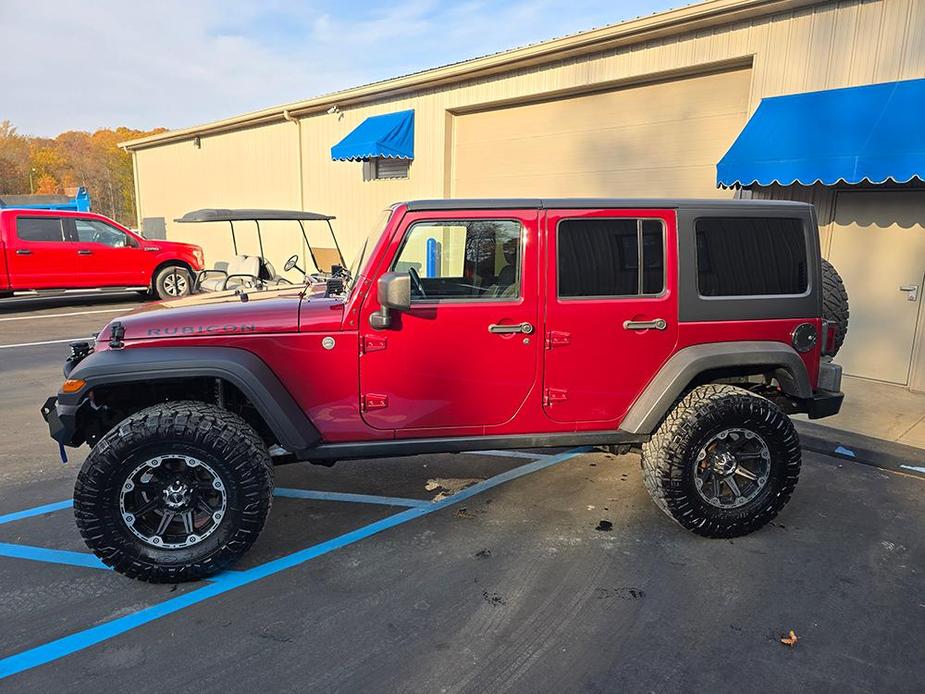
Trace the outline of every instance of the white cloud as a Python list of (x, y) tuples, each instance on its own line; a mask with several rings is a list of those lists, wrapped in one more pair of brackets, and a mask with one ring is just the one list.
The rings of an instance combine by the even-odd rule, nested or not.
[(33, 0), (4, 0), (0, 5), (0, 43), (7, 58), (0, 118), (12, 120), (22, 132), (49, 136), (68, 129), (89, 130), (120, 125), (139, 128), (187, 126), (488, 53), (616, 21), (633, 14), (670, 7), (670, 0), (639, 0), (617, 4), (578, 0), (513, 0), (501, 3), (476, 0), (442, 5), (434, 0), (408, 0), (397, 3), (339, 3), (329, 0), (295, 3), (274, 1), (162, 0), (155, 4), (99, 0), (71, 6)]

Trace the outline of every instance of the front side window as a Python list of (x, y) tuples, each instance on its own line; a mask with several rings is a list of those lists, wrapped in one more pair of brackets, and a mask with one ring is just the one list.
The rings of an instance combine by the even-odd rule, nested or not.
[(95, 220), (75, 219), (75, 224), (78, 241), (84, 243), (96, 243), (112, 247), (119, 248), (132, 245), (127, 234), (120, 230), (106, 223)]
[(61, 219), (48, 217), (19, 217), (17, 221), (16, 234), (19, 240), (30, 242), (62, 242), (64, 238)]
[(715, 217), (698, 219), (695, 226), (696, 236), (698, 287), (701, 296), (710, 297), (796, 295), (805, 293), (808, 287), (808, 263), (805, 233), (800, 219)]
[(624, 297), (660, 294), (664, 288), (664, 246), (662, 221), (653, 219), (619, 218), (585, 218), (563, 220), (558, 226), (557, 252), (558, 256), (558, 296), (564, 298), (597, 297)]
[(491, 299), (514, 299), (520, 296), (520, 265), (522, 238), (522, 227), (519, 222), (504, 220), (463, 220), (458, 221), (420, 222), (413, 224), (407, 232), (403, 246), (393, 268), (397, 272), (409, 272), (412, 276), (412, 301)]

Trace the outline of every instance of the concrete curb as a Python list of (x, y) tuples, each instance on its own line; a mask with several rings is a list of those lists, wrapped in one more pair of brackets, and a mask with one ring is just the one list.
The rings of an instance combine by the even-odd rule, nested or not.
[(799, 434), (803, 448), (814, 452), (881, 468), (893, 470), (925, 479), (925, 449), (910, 446), (809, 422), (795, 420), (794, 424)]

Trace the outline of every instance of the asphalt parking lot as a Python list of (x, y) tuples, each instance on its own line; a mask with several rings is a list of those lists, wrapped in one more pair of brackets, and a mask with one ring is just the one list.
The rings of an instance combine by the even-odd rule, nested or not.
[[(922, 691), (925, 643), (925, 478), (807, 452), (796, 495), (775, 523), (750, 536), (729, 541), (706, 540), (684, 532), (654, 507), (642, 487), (637, 457), (576, 450), (448, 455), (340, 463), (331, 469), (298, 464), (277, 469), (277, 495), (268, 524), (257, 544), (235, 570), (200, 584), (152, 585), (131, 581), (98, 565), (77, 534), (67, 500), (86, 449), (75, 451), (63, 467), (37, 408), (59, 386), (67, 339), (88, 337), (110, 319), (140, 302), (123, 297), (0, 303), (0, 691), (35, 692), (83, 690), (180, 691), (633, 691)], [(781, 644), (779, 637), (792, 629), (800, 639), (794, 648)]]

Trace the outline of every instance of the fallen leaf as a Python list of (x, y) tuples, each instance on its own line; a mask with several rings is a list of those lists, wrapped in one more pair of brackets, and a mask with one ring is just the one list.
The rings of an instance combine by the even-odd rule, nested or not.
[(782, 635), (780, 639), (781, 643), (792, 648), (797, 644), (799, 640), (793, 629), (791, 629), (788, 634)]

